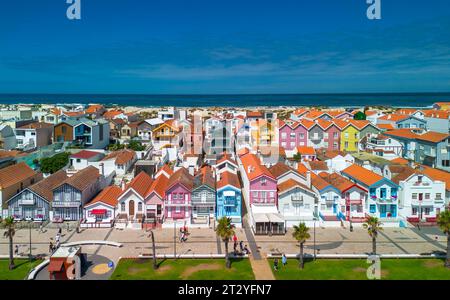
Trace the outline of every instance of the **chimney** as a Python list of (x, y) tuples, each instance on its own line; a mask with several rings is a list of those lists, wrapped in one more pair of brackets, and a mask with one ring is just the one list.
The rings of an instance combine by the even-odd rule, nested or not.
[(122, 180), (121, 185), (122, 191), (124, 191), (126, 186), (126, 184), (125, 180)]
[(308, 188), (311, 188), (311, 172), (309, 169), (306, 173), (306, 177), (307, 183)]
[(104, 176), (105, 176), (104, 169), (104, 163), (100, 163), (99, 165), (101, 168), (101, 175)]

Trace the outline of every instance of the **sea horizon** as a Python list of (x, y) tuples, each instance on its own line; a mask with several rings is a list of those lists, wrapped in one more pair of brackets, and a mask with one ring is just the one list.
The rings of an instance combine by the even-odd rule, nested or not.
[(82, 104), (97, 103), (107, 105), (150, 107), (175, 106), (180, 107), (246, 107), (315, 106), (338, 107), (382, 106), (401, 107), (431, 107), (432, 103), (450, 101), (450, 92), (430, 92), (404, 93), (381, 92), (377, 93), (305, 93), (249, 94), (147, 94), (129, 93), (125, 94), (115, 93), (0, 93), (0, 104)]

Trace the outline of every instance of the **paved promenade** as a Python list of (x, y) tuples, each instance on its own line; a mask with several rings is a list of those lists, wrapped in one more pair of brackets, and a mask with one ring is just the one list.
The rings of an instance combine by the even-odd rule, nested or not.
[[(104, 256), (116, 261), (121, 257), (134, 257), (152, 253), (151, 240), (148, 232), (141, 230), (95, 229), (86, 229), (79, 233), (63, 229), (61, 243), (91, 240), (106, 240), (122, 243), (123, 247), (119, 248), (108, 246), (82, 246), (83, 252)], [(379, 236), (377, 246), (378, 252), (382, 254), (415, 254), (439, 252), (446, 251), (446, 237), (436, 228), (423, 228), (419, 230), (412, 228), (386, 228)], [(224, 245), (217, 237), (213, 229), (207, 229), (189, 228), (190, 234), (187, 242), (180, 243), (178, 239), (178, 231), (174, 242), (174, 229), (161, 229), (155, 230), (155, 237), (157, 253), (162, 254), (219, 254), (224, 252)], [(355, 228), (352, 233), (348, 229), (336, 228), (323, 228), (317, 227), (315, 235), (315, 248), (319, 254), (363, 254), (371, 251), (371, 240), (365, 230), (361, 228)], [(259, 236), (253, 237), (250, 231), (243, 228), (237, 228), (238, 239), (249, 245), (254, 260), (259, 260), (270, 253), (279, 253), (294, 254), (299, 252), (298, 243), (293, 239), (291, 229), (285, 236)], [(31, 230), (32, 255), (48, 255), (50, 239), (55, 237), (57, 229), (45, 229), (45, 233), (40, 233), (35, 229)], [(29, 255), (29, 229), (18, 229), (14, 241), (19, 247), (19, 255)], [(311, 228), (311, 239), (305, 244), (305, 253), (314, 254), (314, 232)], [(8, 241), (0, 234), (0, 255), (8, 255)]]

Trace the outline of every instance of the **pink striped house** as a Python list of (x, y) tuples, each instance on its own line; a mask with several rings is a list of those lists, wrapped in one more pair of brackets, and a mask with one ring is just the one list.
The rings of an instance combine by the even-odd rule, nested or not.
[(280, 121), (279, 128), (279, 145), (286, 150), (290, 151), (294, 150), (299, 146), (304, 146), (308, 145), (308, 130), (313, 124), (313, 122), (306, 120), (302, 120), (298, 122), (286, 122)]
[(186, 221), (190, 224), (191, 213), (192, 209), (191, 198), (191, 194), (193, 186), (193, 182), (194, 178), (185, 168), (179, 168), (170, 178), (167, 184), (165, 193), (164, 214), (166, 220), (181, 221)]

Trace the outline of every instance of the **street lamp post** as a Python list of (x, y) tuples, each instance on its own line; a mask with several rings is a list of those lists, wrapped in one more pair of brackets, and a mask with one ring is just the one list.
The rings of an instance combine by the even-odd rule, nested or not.
[(31, 228), (32, 220), (30, 220), (29, 223), (29, 255), (30, 267), (31, 269), (32, 257), (32, 237)]
[(314, 257), (314, 261), (316, 258), (316, 218), (314, 218), (314, 226), (313, 241)]
[(176, 259), (176, 223), (174, 220), (174, 259)]

